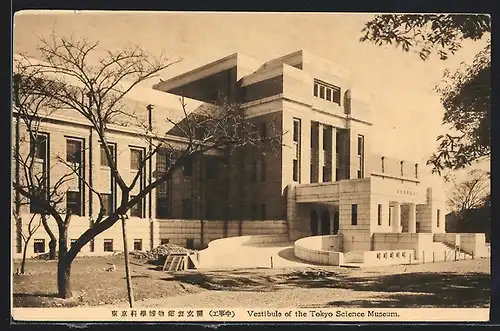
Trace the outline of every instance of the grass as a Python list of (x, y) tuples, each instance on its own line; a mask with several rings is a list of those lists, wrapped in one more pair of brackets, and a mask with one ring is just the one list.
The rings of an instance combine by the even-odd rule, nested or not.
[[(490, 259), (478, 259), (464, 261), (432, 263), (415, 265), (376, 267), (357, 269), (334, 267), (323, 267), (292, 269), (249, 269), (203, 272), (194, 270), (171, 274), (156, 270), (150, 265), (132, 265), (132, 278), (134, 289), (134, 296), (136, 301), (151, 299), (161, 302), (176, 302), (177, 298), (168, 298), (180, 295), (183, 300), (195, 305), (201, 294), (209, 303), (213, 295), (231, 296), (251, 306), (254, 299), (258, 305), (263, 296), (268, 296), (270, 303), (290, 300), (289, 293), (295, 293), (301, 298), (298, 302), (306, 301), (327, 307), (489, 307), (490, 297)], [(56, 307), (91, 306), (124, 304), (127, 299), (123, 260), (116, 257), (88, 257), (75, 260), (72, 269), (73, 298), (65, 300), (56, 297), (56, 264), (52, 261), (40, 261), (28, 260), (27, 265), (28, 275), (14, 276), (13, 282), (14, 298), (14, 307)], [(115, 264), (117, 270), (113, 272), (105, 271), (111, 264)], [(322, 291), (322, 300), (317, 297), (318, 289)]]
[[(56, 296), (57, 291), (56, 272), (57, 266), (55, 261), (45, 261), (27, 260), (26, 270), (29, 274), (23, 275), (13, 275), (13, 299), (15, 307), (62, 307), (85, 306), (96, 306), (127, 301), (126, 283), (123, 259), (112, 257), (87, 257), (74, 260), (71, 271), (71, 282), (73, 295), (72, 299), (61, 299)], [(135, 301), (151, 298), (158, 298), (192, 292), (197, 290), (197, 286), (191, 286), (180, 283), (174, 283), (162, 281), (159, 276), (164, 276), (162, 272), (154, 270), (155, 266), (145, 265), (131, 265)], [(105, 270), (115, 263), (116, 271), (112, 272)], [(14, 271), (20, 262), (14, 261)]]

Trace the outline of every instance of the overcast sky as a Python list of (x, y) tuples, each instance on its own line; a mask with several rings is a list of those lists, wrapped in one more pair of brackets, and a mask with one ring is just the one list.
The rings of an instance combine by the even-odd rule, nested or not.
[[(435, 137), (444, 130), (441, 126), (443, 110), (438, 97), (432, 88), (440, 82), (444, 68), (455, 69), (462, 61), (469, 62), (483, 46), (482, 42), (466, 42), (460, 51), (444, 62), (435, 57), (423, 62), (415, 52), (406, 53), (392, 46), (381, 46), (358, 42), (364, 25), (373, 15), (363, 14), (318, 13), (314, 14), (213, 13), (93, 12), (78, 11), (58, 12), (25, 12), (16, 14), (14, 21), (14, 52), (21, 52), (37, 58), (36, 48), (39, 37), (47, 36), (54, 30), (58, 35), (71, 33), (77, 37), (86, 37), (92, 40), (99, 40), (101, 49), (116, 49), (129, 44), (145, 48), (154, 54), (165, 53), (174, 59), (183, 58), (181, 62), (167, 69), (164, 75), (165, 79), (236, 52), (240, 52), (264, 61), (303, 49), (350, 69), (355, 85), (372, 96), (371, 108), (374, 125), (373, 152), (418, 161), (425, 162), (436, 146)], [(147, 83), (151, 87), (158, 79)]]

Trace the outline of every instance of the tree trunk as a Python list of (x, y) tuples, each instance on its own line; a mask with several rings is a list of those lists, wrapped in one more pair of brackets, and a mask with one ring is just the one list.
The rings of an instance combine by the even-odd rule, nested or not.
[(58, 293), (59, 297), (64, 299), (71, 298), (72, 294), (70, 277), (71, 267), (72, 260), (71, 262), (67, 257), (63, 256), (59, 256), (57, 273)]
[(47, 218), (47, 216), (42, 214), (41, 217), (43, 226), (50, 238), (49, 245), (49, 259), (54, 261), (57, 257), (56, 250), (57, 243), (57, 239), (53, 232), (48, 225)]
[(125, 263), (126, 281), (127, 291), (130, 308), (133, 308), (134, 300), (133, 295), (133, 291), (131, 281), (130, 269), (129, 258), (127, 241), (126, 224), (126, 220), (124, 216), (123, 215), (121, 216), (122, 226), (123, 243), (124, 247)]
[(71, 266), (73, 259), (67, 256), (68, 247), (67, 246), (67, 228), (62, 224), (59, 228), (59, 243), (58, 266), (57, 275), (58, 293), (59, 297), (67, 299), (71, 297), (72, 295), (70, 278)]
[(21, 265), (20, 274), (24, 274), (25, 272), (25, 267), (26, 259), (28, 244), (29, 240), (28, 240), (24, 242), (23, 253), (23, 255)]

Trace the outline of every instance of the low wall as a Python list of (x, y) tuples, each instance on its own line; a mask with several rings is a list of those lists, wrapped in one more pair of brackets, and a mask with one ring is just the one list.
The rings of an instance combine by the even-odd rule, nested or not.
[(308, 237), (297, 240), (294, 244), (294, 255), (298, 258), (302, 260), (314, 263), (328, 265), (339, 265), (343, 264), (343, 253), (334, 251), (326, 250), (324, 248), (325, 243), (329, 243), (328, 238), (329, 236), (314, 236), (312, 237)]
[(365, 265), (391, 265), (409, 263), (414, 260), (414, 251), (410, 249), (411, 250), (391, 250), (369, 251), (357, 251), (349, 252), (344, 255), (344, 263), (361, 263)]
[(488, 256), (488, 250), (486, 244), (486, 235), (483, 233), (448, 233), (444, 234), (434, 234), (434, 241), (439, 242), (443, 242), (453, 246), (458, 245), (461, 250), (479, 258)]
[(343, 238), (341, 234), (337, 234), (339, 235), (334, 235), (322, 236), (322, 242), (321, 249), (325, 250), (341, 252), (343, 251)]
[(288, 234), (280, 235), (267, 235), (245, 236), (241, 236), (214, 240), (208, 243), (208, 247), (196, 253), (200, 268), (229, 268), (251, 266), (269, 266), (270, 262), (270, 257), (264, 254), (260, 256), (245, 254), (245, 249), (250, 249), (263, 244), (288, 242)]
[(204, 248), (209, 243), (217, 239), (240, 236), (259, 235), (280, 235), (287, 234), (287, 226), (286, 221), (278, 220), (260, 221), (252, 220), (238, 221), (232, 220), (226, 221), (210, 220), (212, 221), (190, 220), (159, 220), (159, 239), (182, 246), (186, 246), (187, 240), (193, 240), (194, 248)]
[[(141, 250), (145, 251), (167, 242), (185, 247), (191, 239), (195, 249), (204, 248), (210, 241), (226, 237), (233, 237), (243, 235), (264, 235), (287, 236), (287, 222), (279, 220), (259, 221), (237, 221), (233, 220), (225, 221), (173, 220), (153, 220), (130, 217), (127, 221), (126, 226), (128, 234), (128, 244), (129, 250), (133, 250), (134, 244), (142, 246)], [(121, 221), (119, 221), (110, 228), (95, 238), (92, 251), (90, 242), (81, 249), (81, 255), (109, 255), (115, 252), (104, 252), (104, 241), (112, 241), (113, 251), (122, 251), (123, 247)], [(73, 216), (68, 231), (68, 246), (72, 239), (77, 239), (82, 233), (88, 229), (90, 220), (86, 217)], [(28, 246), (27, 257), (33, 257), (37, 255), (34, 250), (34, 241), (43, 242), (46, 253), (49, 249), (48, 245), (50, 240), (42, 225), (34, 234)], [(15, 221), (12, 219), (12, 249), (14, 258), (21, 258), (23, 254), (18, 252), (18, 244)], [(26, 214), (21, 216), (23, 221), (23, 231), (27, 234), (27, 224), (30, 220), (31, 214)], [(57, 225), (53, 219), (49, 219), (48, 223), (57, 238), (58, 234)]]
[(432, 245), (433, 241), (433, 233), (373, 233), (373, 251), (386, 251), (403, 250), (407, 250), (411, 249), (415, 251), (419, 251), (428, 247)]

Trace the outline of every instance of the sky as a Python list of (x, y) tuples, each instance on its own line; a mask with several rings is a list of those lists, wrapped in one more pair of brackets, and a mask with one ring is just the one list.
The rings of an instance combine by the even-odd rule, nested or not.
[[(164, 80), (236, 52), (241, 52), (264, 62), (300, 49), (304, 49), (350, 70), (354, 85), (372, 98), (371, 109), (374, 127), (371, 150), (375, 153), (424, 163), (436, 148), (436, 136), (445, 130), (440, 123), (444, 111), (433, 87), (441, 81), (444, 68), (456, 69), (461, 62), (471, 63), (474, 55), (484, 46), (484, 41), (474, 42), (465, 42), (460, 50), (446, 61), (433, 57), (423, 62), (415, 52), (405, 52), (392, 46), (379, 46), (359, 41), (364, 24), (372, 18), (372, 14), (352, 13), (244, 13), (146, 12), (26, 11), (16, 13), (14, 20), (13, 51), (37, 58), (38, 53), (36, 48), (40, 37), (49, 36), (53, 31), (58, 35), (72, 35), (100, 42), (100, 50), (118, 49), (127, 45), (136, 45), (148, 50), (154, 55), (165, 54), (173, 60), (182, 59), (182, 61), (166, 69), (162, 74)], [(147, 82), (144, 87), (150, 87), (159, 81), (155, 79)]]

